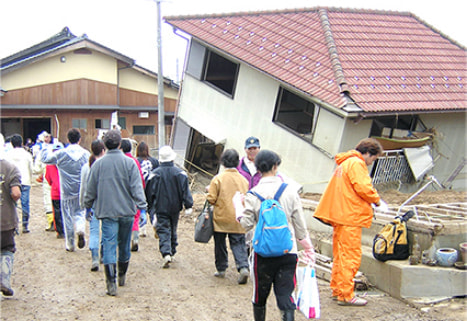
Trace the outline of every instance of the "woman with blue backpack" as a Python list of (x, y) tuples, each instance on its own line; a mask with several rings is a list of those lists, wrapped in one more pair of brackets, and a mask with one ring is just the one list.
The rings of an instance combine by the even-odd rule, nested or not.
[(257, 155), (255, 159), (255, 166), (262, 176), (257, 186), (253, 188), (244, 196), (238, 192), (233, 199), (236, 210), (236, 218), (247, 231), (255, 228), (255, 234), (253, 238), (253, 251), (250, 264), (253, 288), (253, 294), (252, 301), (255, 321), (264, 321), (266, 313), (266, 303), (272, 286), (273, 287), (277, 303), (283, 321), (293, 321), (296, 307), (293, 296), (295, 274), (298, 261), (297, 239), (304, 249), (304, 263), (313, 263), (315, 259), (314, 250), (307, 229), (300, 198), (297, 191), (285, 184), (277, 174), (281, 159), (274, 151), (262, 150)]

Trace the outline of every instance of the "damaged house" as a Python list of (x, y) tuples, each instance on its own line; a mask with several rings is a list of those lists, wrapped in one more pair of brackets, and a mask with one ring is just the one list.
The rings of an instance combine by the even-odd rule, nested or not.
[(165, 17), (165, 21), (178, 32), (186, 33), (190, 40), (172, 138), (174, 149), (188, 161), (187, 166), (195, 165), (216, 174), (219, 167), (217, 159), (224, 148), (235, 148), (243, 155), (244, 140), (250, 136), (259, 137), (262, 148), (276, 150), (282, 157), (281, 171), (301, 184), (304, 191), (322, 192), (335, 166), (333, 157), (336, 153), (353, 148), (361, 138), (378, 137), (386, 151), (371, 169), (375, 183), (386, 184), (393, 182), (408, 188), (430, 174), (447, 187), (461, 190), (465, 187), (465, 129), (467, 104), (466, 75), (466, 49), (412, 14), (407, 13), (331, 8), (313, 8), (280, 11)]

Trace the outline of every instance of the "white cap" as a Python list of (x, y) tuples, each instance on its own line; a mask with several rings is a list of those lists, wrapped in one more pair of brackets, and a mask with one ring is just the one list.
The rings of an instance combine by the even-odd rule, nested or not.
[(162, 162), (169, 162), (175, 160), (176, 156), (176, 154), (170, 146), (164, 146), (159, 149), (159, 161)]

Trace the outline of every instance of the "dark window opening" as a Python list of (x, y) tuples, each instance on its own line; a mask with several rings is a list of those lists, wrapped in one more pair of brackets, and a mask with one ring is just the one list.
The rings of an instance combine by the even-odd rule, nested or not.
[(238, 72), (238, 67), (239, 65), (211, 51), (208, 51), (206, 62), (205, 71), (203, 80), (209, 83), (223, 91), (231, 96), (233, 96), (235, 86)]
[(141, 126), (133, 126), (133, 134), (136, 135), (154, 135), (155, 133), (155, 127), (153, 126), (145, 126), (139, 125)]
[(286, 89), (280, 88), (275, 111), (274, 122), (281, 124), (294, 131), (302, 136), (311, 140), (314, 127), (316, 122), (318, 109), (315, 104), (302, 98)]
[(126, 117), (118, 117), (118, 125), (119, 125), (121, 129), (126, 129)]
[(109, 129), (110, 127), (110, 120), (108, 119), (95, 119), (95, 128), (98, 129)]
[(379, 137), (384, 136), (391, 138), (396, 137), (407, 136), (411, 136), (411, 132), (422, 132), (426, 130), (426, 128), (417, 115), (396, 115), (392, 116), (387, 116), (375, 118), (373, 121), (370, 133), (370, 137), (373, 136)]

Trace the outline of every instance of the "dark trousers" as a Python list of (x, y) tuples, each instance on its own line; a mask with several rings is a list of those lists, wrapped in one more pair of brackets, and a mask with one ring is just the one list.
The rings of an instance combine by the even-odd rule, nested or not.
[(296, 308), (292, 294), (295, 287), (295, 275), (297, 263), (297, 254), (287, 254), (283, 256), (271, 258), (266, 258), (254, 253), (252, 268), (254, 272), (253, 285), (253, 304), (260, 307), (265, 306), (272, 286), (273, 286), (274, 292), (279, 310), (295, 310)]
[(245, 234), (233, 233), (228, 233), (214, 232), (214, 239), (215, 263), (217, 271), (225, 271), (228, 266), (228, 254), (227, 250), (226, 237), (228, 237), (231, 250), (235, 259), (236, 267), (238, 271), (242, 268), (248, 268), (248, 258), (246, 249), (245, 238)]
[(159, 237), (159, 250), (163, 257), (167, 255), (173, 256), (176, 252), (176, 248), (178, 245), (177, 237), (177, 233), (179, 218), (179, 212), (175, 213), (156, 213), (157, 219), (156, 227), (156, 231)]
[(15, 228), (11, 230), (1, 231), (0, 237), (1, 244), (1, 252), (6, 251), (10, 252), (15, 253), (16, 250), (15, 245), (15, 232), (16, 234)]
[(55, 229), (59, 235), (64, 236), (64, 231), (62, 215), (61, 211), (60, 200), (52, 200), (52, 203), (54, 215), (54, 221)]

